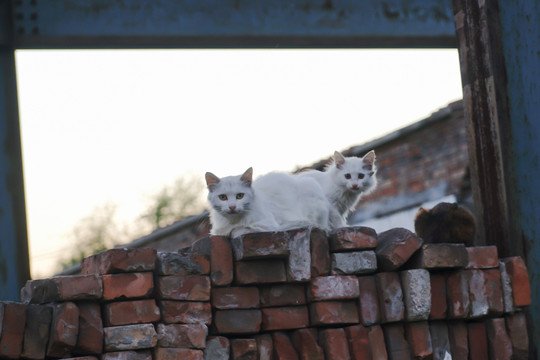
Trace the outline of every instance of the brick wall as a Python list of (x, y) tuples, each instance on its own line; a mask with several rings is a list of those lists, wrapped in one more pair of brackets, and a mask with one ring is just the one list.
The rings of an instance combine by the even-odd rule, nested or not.
[(377, 234), (370, 228), (351, 227), (336, 230), (328, 235), (320, 231), (303, 229), (280, 233), (258, 233), (231, 240), (223, 237), (206, 237), (177, 252), (158, 252), (154, 249), (113, 249), (83, 260), (81, 266), (82, 274), (29, 281), (21, 291), (22, 303), (0, 302), (0, 357), (37, 359), (50, 358), (104, 359), (217, 359), (442, 359), (447, 352), (455, 359), (526, 359), (528, 355), (527, 327), (523, 309), (531, 303), (527, 270), (520, 257), (499, 259), (495, 247), (465, 247), (460, 244), (427, 244), (408, 230), (397, 228)]

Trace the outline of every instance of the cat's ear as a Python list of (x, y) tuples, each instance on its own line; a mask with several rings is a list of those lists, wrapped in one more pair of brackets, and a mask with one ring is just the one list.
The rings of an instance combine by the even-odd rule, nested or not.
[(241, 177), (240, 180), (244, 182), (246, 185), (251, 186), (252, 182), (253, 170), (251, 166), (249, 169), (247, 169)]
[(337, 151), (335, 151), (334, 156), (334, 163), (339, 170), (345, 162), (345, 159), (343, 155)]
[(208, 189), (210, 190), (208, 191), (213, 191), (214, 189), (220, 181), (219, 177), (218, 177), (210, 172), (206, 172), (205, 177)]
[(363, 158), (364, 163), (371, 165), (373, 165), (374, 164), (376, 159), (375, 152), (376, 151), (372, 150), (368, 152)]

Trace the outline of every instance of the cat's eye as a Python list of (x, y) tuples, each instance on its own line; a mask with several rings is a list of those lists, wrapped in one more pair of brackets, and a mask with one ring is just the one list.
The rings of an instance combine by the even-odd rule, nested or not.
[(238, 199), (238, 200), (243, 198), (244, 197), (244, 193), (239, 193), (236, 195), (236, 199)]
[(361, 173), (359, 173), (358, 177), (359, 179), (363, 179), (365, 176), (365, 174)]
[(221, 195), (218, 195), (218, 198), (223, 201), (227, 200), (227, 195), (223, 194), (219, 194)]
[(346, 179), (351, 179), (351, 174), (348, 173), (344, 175)]

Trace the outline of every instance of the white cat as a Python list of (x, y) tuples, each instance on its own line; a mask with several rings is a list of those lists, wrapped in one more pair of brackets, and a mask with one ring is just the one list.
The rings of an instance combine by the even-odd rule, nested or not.
[(211, 206), (210, 217), (212, 225), (211, 234), (215, 235), (236, 237), (246, 233), (266, 231), (283, 231), (303, 227), (316, 227), (327, 231), (330, 205), (318, 183), (310, 178), (302, 178), (283, 173), (272, 173), (262, 176), (252, 183), (252, 167), (239, 176), (231, 176), (220, 178), (208, 171), (205, 176), (209, 192), (208, 199)]
[(297, 176), (313, 178), (319, 183), (331, 205), (329, 216), (329, 225), (331, 229), (347, 226), (346, 219), (348, 215), (356, 206), (362, 195), (367, 194), (375, 189), (377, 182), (376, 176), (375, 153), (373, 149), (362, 158), (354, 157), (345, 157), (337, 151), (335, 151), (333, 161), (326, 167), (324, 172), (313, 170), (302, 172)]

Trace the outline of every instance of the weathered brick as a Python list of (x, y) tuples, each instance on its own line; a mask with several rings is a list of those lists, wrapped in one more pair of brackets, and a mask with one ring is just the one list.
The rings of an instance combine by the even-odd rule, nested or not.
[(104, 350), (107, 352), (144, 349), (156, 347), (158, 341), (157, 334), (153, 325), (151, 324), (139, 324), (135, 325), (128, 325), (104, 328)]
[(499, 260), (498, 259), (498, 251), (496, 246), (478, 246), (474, 247), (467, 247), (466, 250), (468, 254), (468, 263), (466, 267), (468, 269), (483, 269), (494, 268), (498, 267)]
[(310, 229), (300, 229), (298, 230), (292, 230), (287, 232), (290, 237), (288, 242), (289, 256), (287, 259), (286, 264), (287, 278), (289, 282), (302, 282), (309, 281), (311, 277), (311, 267), (310, 244)]
[(354, 276), (327, 276), (314, 278), (310, 282), (308, 289), (308, 298), (310, 302), (314, 301), (331, 300), (337, 300), (357, 298), (359, 297), (359, 287), (358, 278)]
[(331, 254), (332, 262), (332, 267), (331, 274), (336, 275), (354, 275), (369, 274), (375, 272), (377, 269), (377, 258), (374, 251), (366, 250), (362, 251), (333, 253)]
[(342, 251), (374, 249), (377, 245), (377, 234), (372, 228), (356, 226), (340, 228), (330, 231), (329, 238), (329, 242), (331, 252)]
[(259, 284), (286, 282), (287, 280), (284, 260), (253, 260), (251, 261), (240, 261), (235, 263), (235, 278), (237, 283), (242, 285)]
[(260, 287), (260, 303), (262, 307), (286, 306), (291, 305), (302, 305), (306, 304), (305, 286), (302, 284), (277, 284), (275, 285), (271, 285)]
[(378, 234), (376, 253), (379, 270), (384, 271), (392, 271), (398, 268), (407, 262), (411, 257), (423, 244), (423, 240), (409, 230), (402, 228), (395, 228)]
[(528, 274), (526, 266), (522, 258), (518, 256), (514, 257), (510, 257), (501, 259), (504, 263), (510, 279), (513, 297), (514, 306), (519, 307), (531, 305), (531, 293)]
[(214, 325), (218, 333), (223, 335), (230, 334), (248, 334), (257, 333), (260, 331), (262, 319), (262, 315), (260, 310), (223, 310), (215, 312), (214, 321)]
[(375, 276), (358, 276), (359, 288), (359, 313), (360, 321), (364, 326), (368, 326), (379, 323), (381, 322), (380, 314), (378, 294), (377, 292)]
[(141, 350), (137, 351), (127, 351), (109, 352), (101, 354), (101, 360), (152, 360), (152, 352), (149, 350)]
[(499, 315), (503, 313), (503, 304), (500, 273), (498, 269), (487, 269), (485, 270), (469, 270), (469, 288), (471, 307), (469, 317), (472, 318), (480, 317), (488, 315)]
[(433, 244), (431, 243), (422, 245), (418, 252), (410, 259), (408, 265), (415, 268), (437, 269), (454, 268), (461, 268), (467, 266), (468, 262), (468, 254), (464, 244), (453, 244), (441, 243)]
[(211, 263), (211, 281), (213, 286), (226, 286), (232, 283), (234, 274), (233, 261), (233, 253), (229, 238), (218, 236), (212, 236), (210, 239), (211, 255), (210, 259)]
[(431, 338), (429, 325), (427, 321), (421, 321), (417, 322), (411, 322), (405, 323), (405, 333), (407, 341), (410, 345), (412, 354), (415, 359), (432, 359), (433, 355), (433, 351)]
[(512, 313), (517, 309), (514, 305), (513, 296), (512, 286), (509, 274), (503, 261), (499, 261), (499, 268), (501, 276), (501, 287), (503, 295), (503, 305), (505, 313)]
[(273, 342), (271, 334), (263, 334), (255, 336), (257, 346), (258, 356), (258, 360), (273, 360), (274, 358)]
[(469, 279), (468, 272), (464, 270), (459, 270), (449, 274), (446, 281), (447, 287), (447, 294), (448, 314), (449, 318), (456, 319), (460, 319), (465, 318), (469, 315), (471, 306), (469, 292)]
[(101, 314), (101, 308), (99, 303), (95, 302), (88, 302), (78, 302), (77, 305), (79, 309), (79, 330), (78, 334), (77, 345), (74, 351), (75, 353), (92, 354), (101, 354), (103, 350), (103, 324)]
[(47, 350), (47, 356), (52, 357), (69, 357), (72, 351), (77, 344), (79, 327), (79, 308), (72, 302), (65, 302), (52, 305), (51, 306), (53, 310), (50, 334)]
[(294, 306), (290, 307), (262, 308), (262, 325), (261, 329), (264, 331), (279, 330), (287, 330), (309, 327), (309, 316), (307, 306)]
[(228, 338), (220, 336), (212, 336), (207, 338), (206, 343), (206, 347), (204, 350), (204, 360), (229, 360), (230, 354), (230, 343)]
[(317, 334), (317, 329), (313, 328), (308, 329), (301, 329), (297, 330), (292, 333), (292, 337), (293, 343), (298, 354), (300, 360), (325, 360), (324, 351), (317, 342), (318, 332)]
[(90, 356), (83, 356), (73, 357), (65, 358), (62, 360), (99, 360), (96, 356), (92, 356), (88, 355)]
[(257, 344), (255, 339), (232, 339), (231, 344), (232, 360), (257, 360), (258, 355), (257, 348)]
[(453, 321), (448, 323), (448, 334), (450, 345), (451, 352), (453, 360), (469, 360), (468, 332), (467, 327), (465, 321)]
[(190, 302), (166, 300), (164, 300), (157, 302), (160, 308), (163, 322), (168, 324), (171, 323), (183, 323), (187, 324), (200, 323), (208, 325), (212, 322), (211, 304), (207, 302)]
[(524, 360), (529, 359), (529, 339), (527, 329), (527, 323), (525, 314), (521, 312), (516, 313), (505, 317), (507, 330), (512, 343), (513, 359), (520, 360)]
[(81, 274), (108, 274), (124, 272), (140, 272), (153, 271), (155, 267), (156, 254), (157, 250), (149, 248), (138, 248), (134, 249), (120, 248), (115, 248), (103, 252), (83, 259), (81, 263)]
[(219, 309), (242, 309), (259, 308), (259, 289), (256, 287), (228, 287), (226, 288), (216, 288), (212, 289), (212, 307)]
[(327, 301), (323, 302), (315, 302), (310, 304), (310, 320), (312, 326), (346, 324), (355, 324), (359, 322), (357, 304), (353, 301)]
[(368, 330), (368, 337), (370, 345), (372, 358), (374, 360), (387, 360), (388, 356), (386, 348), (386, 343), (383, 331), (380, 325), (375, 325), (367, 328)]
[(485, 324), (482, 322), (471, 322), (467, 323), (468, 329), (469, 359), (480, 360), (489, 360), (488, 348), (488, 344)]
[(209, 276), (195, 275), (187, 275), (185, 276), (163, 276), (157, 277), (156, 292), (158, 299), (173, 300), (196, 301), (209, 301), (211, 292), (211, 284)]
[(281, 258), (286, 258), (289, 254), (289, 249), (288, 245), (289, 239), (289, 234), (286, 232), (259, 232), (257, 233), (249, 233), (232, 239), (231, 242), (235, 260), (247, 260), (276, 257)]
[(32, 280), (28, 280), (25, 285), (21, 290), (21, 296), (22, 302), (29, 303), (40, 304), (61, 301), (83, 300), (92, 299), (100, 299), (103, 294), (103, 289), (101, 277), (97, 275), (92, 274), (90, 275), (59, 276), (47, 279)]
[(382, 326), (386, 343), (388, 355), (389, 359), (394, 360), (411, 360), (411, 349), (408, 342), (405, 338), (405, 333), (404, 328), (402, 323), (394, 323), (388, 324)]
[(439, 320), (446, 319), (448, 306), (447, 303), (447, 294), (446, 275), (439, 273), (430, 273), (431, 301), (430, 320)]
[(210, 274), (210, 261), (209, 256), (194, 253), (189, 247), (185, 249), (181, 249), (178, 253), (164, 252), (159, 252), (157, 253), (155, 273), (162, 276), (171, 275), (206, 275)]
[(180, 359), (185, 360), (204, 360), (203, 350), (180, 348), (155, 348), (153, 351), (153, 360), (176, 360)]
[(508, 360), (513, 359), (512, 345), (511, 340), (507, 334), (505, 322), (504, 318), (494, 318), (486, 320), (486, 330), (488, 342), (488, 350), (490, 355), (490, 359), (497, 360)]
[(282, 332), (273, 332), (272, 334), (274, 358), (276, 360), (298, 360), (299, 358), (297, 353), (290, 339), (286, 333)]
[(126, 299), (147, 297), (151, 295), (154, 289), (153, 274), (150, 272), (145, 272), (143, 273), (128, 273), (104, 275), (102, 276), (103, 280), (103, 297), (105, 300)]
[(314, 277), (322, 276), (330, 274), (331, 266), (331, 262), (329, 250), (329, 245), (327, 237), (325, 231), (318, 229), (312, 229), (310, 238), (311, 258), (311, 276)]
[(319, 332), (319, 340), (321, 345), (324, 350), (326, 358), (334, 360), (350, 360), (351, 358), (349, 352), (348, 341), (344, 330), (340, 328), (336, 328), (332, 329), (324, 329)]
[(369, 342), (368, 329), (361, 325), (355, 325), (344, 328), (347, 337), (348, 343), (349, 353), (352, 360), (372, 360), (370, 346)]
[(451, 349), (449, 340), (447, 323), (443, 321), (431, 321), (430, 324), (430, 335), (432, 340), (433, 356), (433, 360), (448, 360), (447, 354), (451, 354)]
[(104, 304), (104, 321), (106, 326), (115, 326), (132, 324), (136, 324), (156, 322), (161, 319), (161, 313), (154, 299), (144, 299), (146, 300), (124, 301)]
[[(26, 315), (26, 324), (24, 332), (23, 348), (21, 353), (21, 357), (32, 359), (41, 359), (45, 358), (47, 343), (49, 336), (49, 331), (52, 319), (52, 308), (48, 306), (44, 306), (31, 304), (27, 306)], [(0, 315), (0, 325), (2, 322)], [(1, 307), (4, 304), (0, 304)]]
[(414, 321), (427, 320), (429, 317), (431, 309), (431, 294), (430, 275), (428, 271), (424, 269), (414, 269), (400, 272), (405, 308), (405, 318), (409, 321)]
[(25, 330), (25, 326), (27, 305), (13, 302), (0, 302), (0, 321), (0, 334), (0, 357), (15, 359), (19, 358), (21, 354), (23, 341)]
[(208, 330), (205, 324), (157, 324), (158, 346), (166, 348), (168, 347), (179, 348), (204, 349), (206, 346), (206, 337), (208, 334)]
[(377, 273), (375, 276), (378, 294), (379, 304), (381, 315), (381, 319), (382, 323), (400, 321), (405, 318), (405, 310), (403, 300), (403, 294), (399, 274), (396, 272), (385, 272), (381, 273)]

